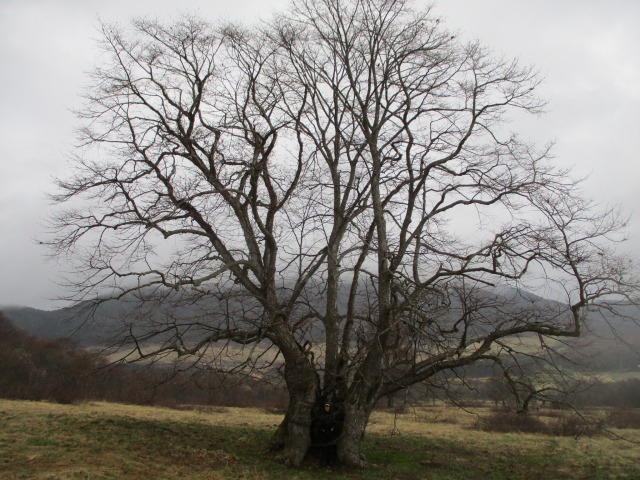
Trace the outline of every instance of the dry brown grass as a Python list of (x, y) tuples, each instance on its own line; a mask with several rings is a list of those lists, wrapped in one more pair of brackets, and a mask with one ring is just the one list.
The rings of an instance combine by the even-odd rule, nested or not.
[[(210, 408), (183, 410), (95, 402), (75, 405), (62, 405), (38, 402), (0, 400), (0, 478), (36, 478), (59, 479), (86, 478), (122, 478), (259, 479), (278, 478), (325, 479), (329, 472), (312, 464), (298, 470), (289, 470), (275, 462), (263, 447), (283, 416), (256, 409)], [(424, 479), (485, 478), (501, 479), (612, 478), (640, 478), (640, 430), (616, 430), (634, 443), (618, 440), (603, 435), (579, 439), (546, 435), (486, 432), (474, 428), (480, 416), (492, 413), (489, 409), (478, 409), (475, 414), (444, 406), (410, 409), (398, 414), (386, 411), (373, 413), (363, 446), (371, 467), (363, 471), (336, 469), (330, 473), (332, 478), (355, 479)]]

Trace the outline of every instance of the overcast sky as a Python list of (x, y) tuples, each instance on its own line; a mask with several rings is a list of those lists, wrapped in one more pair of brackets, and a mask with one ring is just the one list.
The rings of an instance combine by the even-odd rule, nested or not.
[[(0, 306), (21, 305), (46, 309), (59, 307), (53, 300), (60, 291), (56, 284), (62, 266), (45, 260), (45, 250), (36, 243), (50, 210), (44, 194), (52, 189), (52, 176), (65, 176), (66, 159), (73, 146), (74, 117), (69, 111), (79, 104), (79, 94), (94, 60), (97, 20), (126, 23), (131, 17), (145, 15), (167, 20), (183, 11), (195, 12), (212, 21), (223, 18), (251, 22), (289, 4), (284, 0), (37, 0), (0, 0), (0, 215)], [(520, 120), (512, 125), (522, 136), (543, 143), (556, 141), (555, 154), (560, 164), (574, 167), (577, 176), (590, 175), (585, 185), (589, 195), (603, 204), (621, 204), (632, 215), (628, 241), (621, 248), (640, 258), (640, 0), (536, 0), (442, 0), (434, 6), (436, 14), (442, 16), (447, 26), (469, 40), (477, 39), (501, 55), (519, 58), (522, 63), (535, 65), (547, 79), (540, 92), (550, 103), (543, 117)], [(428, 5), (418, 0), (415, 5)]]

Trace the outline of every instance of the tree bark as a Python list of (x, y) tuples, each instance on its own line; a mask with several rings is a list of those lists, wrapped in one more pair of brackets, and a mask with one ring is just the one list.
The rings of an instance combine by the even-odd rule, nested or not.
[(272, 437), (270, 444), (271, 450), (278, 450), (282, 452), (278, 455), (279, 460), (289, 466), (300, 466), (304, 460), (311, 443), (312, 410), (316, 400), (317, 388), (316, 376), (311, 371), (311, 375), (306, 378), (312, 378), (303, 382), (297, 382), (293, 387), (289, 385), (289, 403), (285, 417)]
[(275, 328), (283, 340), (282, 350), (285, 358), (285, 369), (284, 376), (289, 394), (289, 403), (286, 415), (271, 441), (272, 448), (277, 447), (282, 448), (282, 452), (279, 457), (286, 465), (293, 466), (301, 465), (311, 444), (311, 434), (312, 412), (319, 389), (319, 380), (313, 364), (309, 360), (303, 351), (295, 343), (288, 332), (282, 328), (282, 323)]
[(286, 432), (286, 438), (284, 444), (284, 449), (280, 456), (281, 460), (288, 466), (297, 466), (301, 465), (311, 444), (311, 411), (315, 398), (315, 391), (312, 392), (313, 399), (309, 400), (309, 395), (302, 393), (294, 395), (290, 395), (290, 401), (287, 413), (283, 421)]
[(366, 463), (360, 452), (360, 446), (364, 437), (365, 431), (373, 406), (373, 402), (362, 401), (353, 403), (349, 402), (344, 406), (345, 416), (340, 437), (338, 443), (338, 461), (345, 465), (355, 467), (364, 467)]

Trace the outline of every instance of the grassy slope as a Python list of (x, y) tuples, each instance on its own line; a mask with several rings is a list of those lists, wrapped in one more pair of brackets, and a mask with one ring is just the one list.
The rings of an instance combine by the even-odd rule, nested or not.
[[(180, 411), (157, 408), (97, 403), (70, 405), (0, 400), (0, 478), (83, 479), (180, 479), (265, 479), (276, 478), (321, 479), (329, 477), (339, 479), (497, 479), (640, 478), (640, 445), (602, 437), (575, 439), (543, 436), (487, 433), (468, 429), (474, 417), (451, 409), (435, 408), (416, 411), (397, 417), (383, 413), (374, 414), (364, 448), (370, 467), (363, 471), (337, 468), (332, 473), (312, 462), (300, 469), (287, 469), (277, 463), (264, 450), (264, 446), (281, 417), (251, 409), (224, 409), (206, 412)], [(640, 431), (625, 431), (626, 435), (640, 441)]]

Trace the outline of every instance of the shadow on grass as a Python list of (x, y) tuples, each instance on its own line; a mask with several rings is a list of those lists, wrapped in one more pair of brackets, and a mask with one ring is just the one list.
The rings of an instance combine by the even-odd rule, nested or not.
[[(341, 479), (505, 479), (610, 478), (612, 472), (601, 471), (601, 478), (594, 473), (596, 467), (587, 461), (571, 460), (544, 445), (531, 452), (523, 452), (505, 443), (500, 447), (429, 437), (369, 435), (362, 446), (369, 464), (367, 470), (356, 470), (339, 467), (328, 470), (312, 460), (299, 469), (289, 469), (278, 463), (265, 449), (272, 431), (262, 428), (217, 426), (212, 424), (148, 420), (119, 416), (102, 416), (86, 417), (70, 415), (13, 416), (0, 413), (0, 478), (112, 478), (269, 479), (273, 478), (322, 479), (330, 478)], [(640, 470), (628, 473), (627, 478), (639, 478)]]

